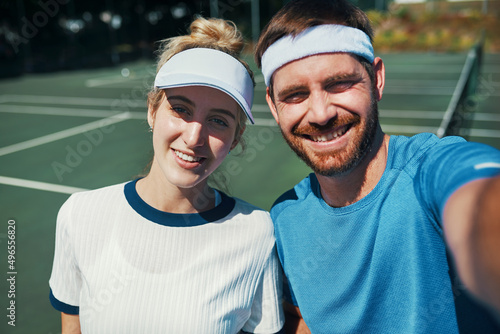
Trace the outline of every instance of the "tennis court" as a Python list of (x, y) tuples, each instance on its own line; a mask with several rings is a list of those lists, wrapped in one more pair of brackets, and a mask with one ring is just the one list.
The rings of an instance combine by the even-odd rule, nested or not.
[[(34, 75), (0, 81), (0, 199), (2, 227), (0, 233), (2, 268), (5, 277), (1, 282), (1, 306), (7, 316), (13, 312), (6, 309), (15, 301), (15, 327), (8, 325), (9, 318), (4, 315), (0, 328), (1, 333), (60, 333), (59, 315), (50, 305), (48, 298), (48, 280), (51, 270), (54, 242), (55, 220), (59, 208), (72, 192), (100, 187), (129, 180), (140, 176), (152, 155), (151, 139), (146, 121), (145, 94), (154, 77), (154, 66), (149, 62), (141, 61), (112, 68)], [(387, 82), (384, 97), (379, 106), (383, 130), (390, 134), (410, 135), (421, 132), (436, 132), (452, 96), (466, 58), (466, 54), (381, 54), (386, 64)], [(214, 178), (227, 186), (226, 191), (268, 210), (275, 198), (309, 173), (309, 169), (296, 158), (282, 139), (265, 103), (263, 77), (258, 73), (256, 94), (253, 111), (257, 125), (248, 127), (246, 134), (247, 149), (244, 154), (231, 153)], [(476, 97), (470, 100), (470, 109), (474, 109), (469, 139), (500, 147), (500, 55), (485, 55)], [(9, 225), (15, 225), (15, 262), (7, 263), (7, 250), (9, 238)], [(14, 289), (15, 297), (7, 296)], [(6, 281), (13, 276), (15, 280)]]

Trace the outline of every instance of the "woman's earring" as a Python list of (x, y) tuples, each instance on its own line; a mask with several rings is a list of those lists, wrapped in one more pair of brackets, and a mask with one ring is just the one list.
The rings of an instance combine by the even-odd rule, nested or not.
[(153, 132), (153, 128), (151, 125), (149, 128), (149, 132), (153, 133), (151, 132)]

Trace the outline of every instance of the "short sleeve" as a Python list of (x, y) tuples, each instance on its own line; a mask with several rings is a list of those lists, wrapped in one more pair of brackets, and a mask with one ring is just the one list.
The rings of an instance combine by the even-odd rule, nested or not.
[[(435, 213), (436, 217), (441, 217), (442, 212), (449, 197), (459, 188), (467, 183), (477, 179), (491, 177), (500, 174), (500, 151), (492, 147), (483, 144), (467, 142), (460, 142), (447, 145), (443, 145), (439, 144), (432, 148), (424, 155), (424, 160), (420, 172), (420, 179), (418, 185), (420, 189), (421, 198), (425, 200), (431, 211)], [(446, 143), (446, 138), (440, 142)]]
[(79, 314), (79, 298), (82, 281), (75, 258), (71, 234), (71, 220), (72, 198), (70, 197), (63, 205), (59, 211), (57, 218), (54, 259), (51, 276), (49, 280), (50, 292), (50, 301), (53, 307), (59, 311), (70, 314)]
[(251, 333), (277, 333), (282, 327), (284, 323), (284, 316), (282, 306), (282, 274), (275, 247), (274, 246), (265, 264), (264, 269), (255, 294), (251, 310), (251, 316), (242, 329), (243, 331)]

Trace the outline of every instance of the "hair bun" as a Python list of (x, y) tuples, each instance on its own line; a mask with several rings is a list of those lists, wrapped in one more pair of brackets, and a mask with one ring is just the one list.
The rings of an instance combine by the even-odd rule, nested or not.
[(189, 30), (192, 42), (200, 47), (212, 48), (216, 48), (237, 57), (242, 52), (244, 45), (243, 37), (233, 22), (221, 19), (212, 18), (208, 19), (199, 17), (191, 23)]

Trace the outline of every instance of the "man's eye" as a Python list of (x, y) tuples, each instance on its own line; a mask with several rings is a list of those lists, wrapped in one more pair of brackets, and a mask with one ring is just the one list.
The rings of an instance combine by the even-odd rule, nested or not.
[(283, 102), (288, 103), (298, 103), (306, 99), (308, 94), (304, 92), (295, 92), (286, 96), (283, 100)]
[(354, 81), (339, 81), (328, 85), (326, 89), (331, 92), (337, 93), (342, 92), (352, 87), (355, 83)]

